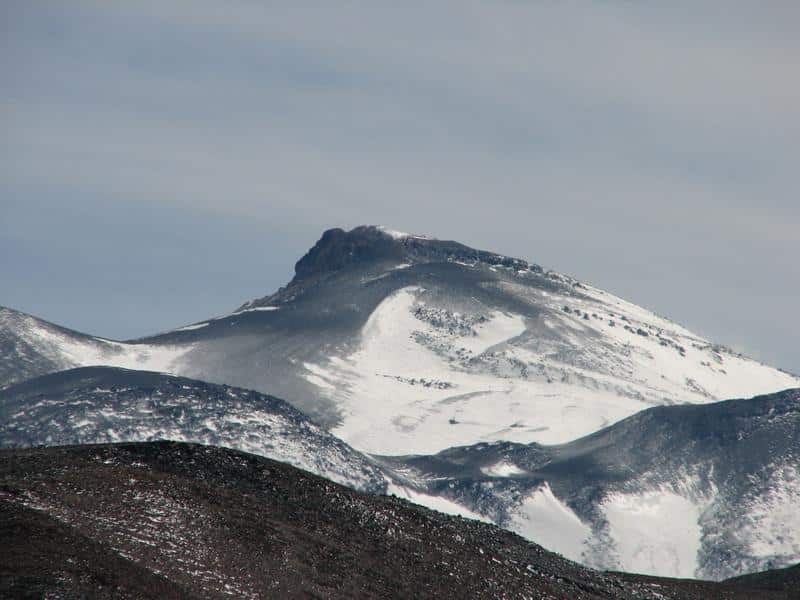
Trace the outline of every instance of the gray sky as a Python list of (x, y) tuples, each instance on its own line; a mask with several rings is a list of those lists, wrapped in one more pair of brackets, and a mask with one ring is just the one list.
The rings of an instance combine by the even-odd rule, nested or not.
[(445, 238), (528, 259), (572, 275), (646, 306), (711, 338), (778, 366), (800, 373), (800, 76), (800, 5), (796, 1), (736, 2), (551, 2), (239, 2), (235, 1), (41, 2), (5, 0), (0, 6), (0, 302), (80, 330), (120, 338), (142, 335), (231, 310), (245, 300), (271, 292), (290, 278), (294, 263), (325, 228), (370, 223)]

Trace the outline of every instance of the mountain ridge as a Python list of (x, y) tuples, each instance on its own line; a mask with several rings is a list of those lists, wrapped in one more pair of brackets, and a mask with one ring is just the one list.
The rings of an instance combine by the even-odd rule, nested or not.
[(299, 411), (280, 399), (248, 390), (153, 372), (100, 366), (73, 369), (44, 375), (0, 390), (0, 447), (26, 447), (44, 444), (52, 446), (162, 440), (194, 442), (251, 452), (288, 463), (357, 489), (373, 492), (384, 492), (387, 488), (387, 475), (369, 458), (330, 434)]
[[(545, 274), (545, 270), (537, 264), (491, 252), (472, 248), (459, 242), (400, 232), (383, 226), (363, 225), (348, 231), (341, 228), (328, 229), (304, 256), (295, 264), (295, 275), (288, 284), (275, 293), (246, 302), (236, 310), (242, 310), (295, 298), (297, 290), (326, 276), (352, 267), (368, 265), (374, 266), (383, 262), (406, 266), (406, 261), (412, 263), (470, 261)], [(578, 281), (552, 271), (546, 271), (549, 278), (568, 282), (576, 287), (582, 286)]]

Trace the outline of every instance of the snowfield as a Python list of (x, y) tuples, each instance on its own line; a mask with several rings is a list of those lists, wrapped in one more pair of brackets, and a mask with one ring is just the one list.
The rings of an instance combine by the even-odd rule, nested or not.
[(631, 494), (616, 493), (609, 496), (602, 502), (601, 509), (608, 523), (608, 531), (612, 544), (610, 551), (616, 553), (615, 568), (637, 573), (654, 574), (671, 577), (692, 578), (696, 573), (702, 533), (699, 521), (703, 507), (669, 490), (663, 489)]
[(538, 319), (485, 306), (470, 313), (449, 310), (430, 300), (428, 289), (410, 285), (388, 296), (372, 313), (361, 332), (358, 348), (349, 354), (333, 354), (321, 363), (305, 363), (305, 378), (341, 410), (342, 420), (332, 432), (363, 452), (387, 455), (432, 453), (454, 446), (501, 440), (528, 443), (559, 444), (581, 437), (653, 405), (689, 402), (702, 403), (798, 386), (797, 378), (722, 349), (672, 323), (620, 299), (590, 287), (586, 293), (591, 300), (536, 291), (522, 286), (515, 290), (521, 301), (539, 309)]

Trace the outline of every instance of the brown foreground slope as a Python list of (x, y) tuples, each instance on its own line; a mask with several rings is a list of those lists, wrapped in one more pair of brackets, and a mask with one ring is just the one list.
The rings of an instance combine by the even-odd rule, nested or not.
[(293, 467), (256, 456), (225, 449), (172, 442), (147, 443), (0, 451), (0, 597), (256, 598), (312, 597), (321, 598), (698, 598), (793, 598), (799, 577), (797, 568), (720, 583), (661, 579), (589, 570), (494, 526), (437, 513), (396, 498), (357, 493)]

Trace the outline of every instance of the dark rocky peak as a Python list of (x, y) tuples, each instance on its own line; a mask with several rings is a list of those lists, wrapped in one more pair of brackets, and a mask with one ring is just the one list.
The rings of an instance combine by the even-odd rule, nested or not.
[(379, 226), (360, 226), (348, 231), (338, 228), (325, 231), (320, 239), (308, 253), (298, 261), (295, 267), (295, 281), (304, 279), (358, 265), (386, 261), (403, 261), (420, 263), (458, 261), (496, 266), (541, 272), (541, 268), (525, 261), (471, 248), (454, 241), (448, 241), (397, 232)]
[(497, 267), (514, 271), (527, 271), (571, 285), (577, 284), (573, 280), (552, 272), (545, 273), (540, 266), (526, 261), (472, 248), (457, 242), (398, 232), (381, 226), (361, 225), (349, 231), (337, 228), (327, 230), (317, 242), (295, 265), (295, 275), (291, 282), (274, 294), (245, 303), (237, 311), (264, 305), (281, 304), (291, 301), (321, 280), (336, 273), (356, 269), (379, 269), (389, 265), (455, 262), (471, 266), (483, 265), (493, 268)]
[(368, 226), (359, 226), (348, 232), (340, 228), (326, 230), (319, 240), (295, 265), (295, 281), (305, 279), (356, 265), (378, 261), (403, 260), (403, 248), (398, 239), (376, 227)]

